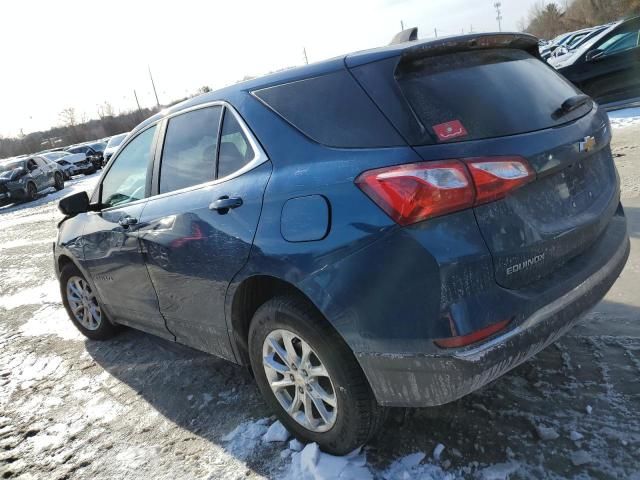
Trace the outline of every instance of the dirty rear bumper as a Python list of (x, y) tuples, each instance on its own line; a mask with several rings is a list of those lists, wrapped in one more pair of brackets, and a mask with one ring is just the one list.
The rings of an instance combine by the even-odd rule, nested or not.
[(456, 350), (442, 350), (437, 353), (394, 354), (390, 353), (355, 353), (369, 381), (378, 402), (384, 406), (418, 407), (439, 405), (453, 401), (489, 383), (525, 361), (559, 338), (576, 324), (582, 315), (601, 300), (614, 283), (621, 272), (628, 258), (630, 247), (624, 215), (614, 216), (609, 227), (588, 253), (572, 261), (564, 267), (553, 287), (536, 291), (534, 296), (542, 303), (535, 312), (506, 332), (480, 345)]

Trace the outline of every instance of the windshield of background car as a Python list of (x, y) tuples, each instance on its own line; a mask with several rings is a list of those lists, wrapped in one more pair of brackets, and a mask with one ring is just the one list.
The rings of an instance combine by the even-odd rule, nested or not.
[(0, 178), (8, 178), (14, 170), (21, 167), (26, 170), (26, 166), (24, 161), (16, 161), (12, 162), (8, 162), (0, 165)]
[(119, 146), (123, 141), (126, 137), (127, 134), (122, 134), (111, 138), (107, 144), (107, 148)]

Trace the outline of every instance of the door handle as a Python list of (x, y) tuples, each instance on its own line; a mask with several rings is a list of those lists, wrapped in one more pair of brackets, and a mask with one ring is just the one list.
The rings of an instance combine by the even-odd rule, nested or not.
[(128, 216), (121, 217), (118, 221), (119, 225), (120, 225), (125, 228), (127, 228), (130, 226), (135, 225), (139, 222), (138, 221), (137, 219), (127, 215)]
[(243, 203), (242, 199), (238, 197), (234, 197), (230, 198), (227, 196), (223, 196), (209, 205), (209, 209), (218, 211), (221, 215), (227, 213), (229, 209), (240, 207)]

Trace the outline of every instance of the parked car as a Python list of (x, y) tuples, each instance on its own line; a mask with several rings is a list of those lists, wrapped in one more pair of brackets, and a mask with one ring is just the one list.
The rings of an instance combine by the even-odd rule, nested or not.
[(552, 64), (559, 72), (576, 85), (580, 89), (600, 103), (610, 105), (633, 102), (640, 99), (640, 16), (631, 19), (615, 23), (567, 56), (558, 59)]
[(93, 163), (87, 157), (85, 153), (73, 153), (66, 151), (62, 151), (60, 152), (49, 152), (41, 155), (44, 157), (54, 161), (61, 167), (69, 179), (72, 176), (80, 174), (89, 175), (95, 173), (96, 169)]
[(76, 154), (81, 153), (85, 155), (87, 160), (91, 162), (96, 170), (102, 168), (103, 162), (103, 156), (102, 152), (96, 150), (88, 145), (77, 145), (66, 148), (66, 151)]
[(160, 112), (136, 127), (113, 156), (90, 198), (84, 191), (59, 201), (64, 217), (53, 253), (64, 305), (73, 323), (88, 339), (103, 340), (116, 335), (119, 325), (127, 325), (250, 367), (264, 398), (290, 432), (335, 454), (344, 454), (365, 443), (381, 427), (387, 407), (428, 407), (453, 401), (500, 377), (560, 337), (606, 294), (626, 263), (630, 246), (610, 144), (611, 130), (606, 112), (539, 59), (537, 38), (524, 34), (495, 33), (401, 43), (288, 70), (199, 96)]
[(562, 57), (566, 55), (571, 53), (602, 32), (611, 25), (603, 25), (595, 27), (589, 31), (586, 35), (582, 36), (577, 39), (570, 42), (567, 45), (557, 48), (549, 58), (548, 62), (553, 65), (554, 62), (561, 61)]
[(8, 161), (0, 164), (0, 203), (4, 204), (12, 202), (15, 200), (23, 200), (30, 201), (35, 199), (38, 193), (49, 188), (53, 187), (57, 190), (62, 190), (64, 187), (64, 179), (62, 171), (56, 164), (47, 162), (45, 159), (39, 156), (35, 156), (28, 158), (20, 158)]
[(120, 134), (116, 135), (110, 138), (103, 153), (104, 157), (104, 163), (106, 164), (110, 159), (127, 136), (129, 132), (127, 132)]
[(541, 47), (539, 47), (540, 55), (543, 59), (547, 59), (559, 48), (565, 45), (573, 36), (577, 32), (568, 32), (557, 36), (551, 40), (545, 45)]

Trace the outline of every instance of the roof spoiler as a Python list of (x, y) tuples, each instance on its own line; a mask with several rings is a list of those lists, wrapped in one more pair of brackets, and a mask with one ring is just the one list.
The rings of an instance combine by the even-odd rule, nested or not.
[(389, 44), (390, 45), (395, 45), (401, 43), (417, 40), (418, 36), (418, 27), (411, 27), (413, 28), (406, 29), (401, 31), (394, 36)]
[(470, 34), (418, 43), (419, 44), (409, 46), (401, 52), (401, 60), (415, 60), (420, 58), (436, 56), (466, 51), (490, 49), (505, 48), (518, 49), (523, 50), (538, 58), (540, 57), (538, 45), (539, 39), (533, 35), (518, 33), (482, 33), (478, 34)]

